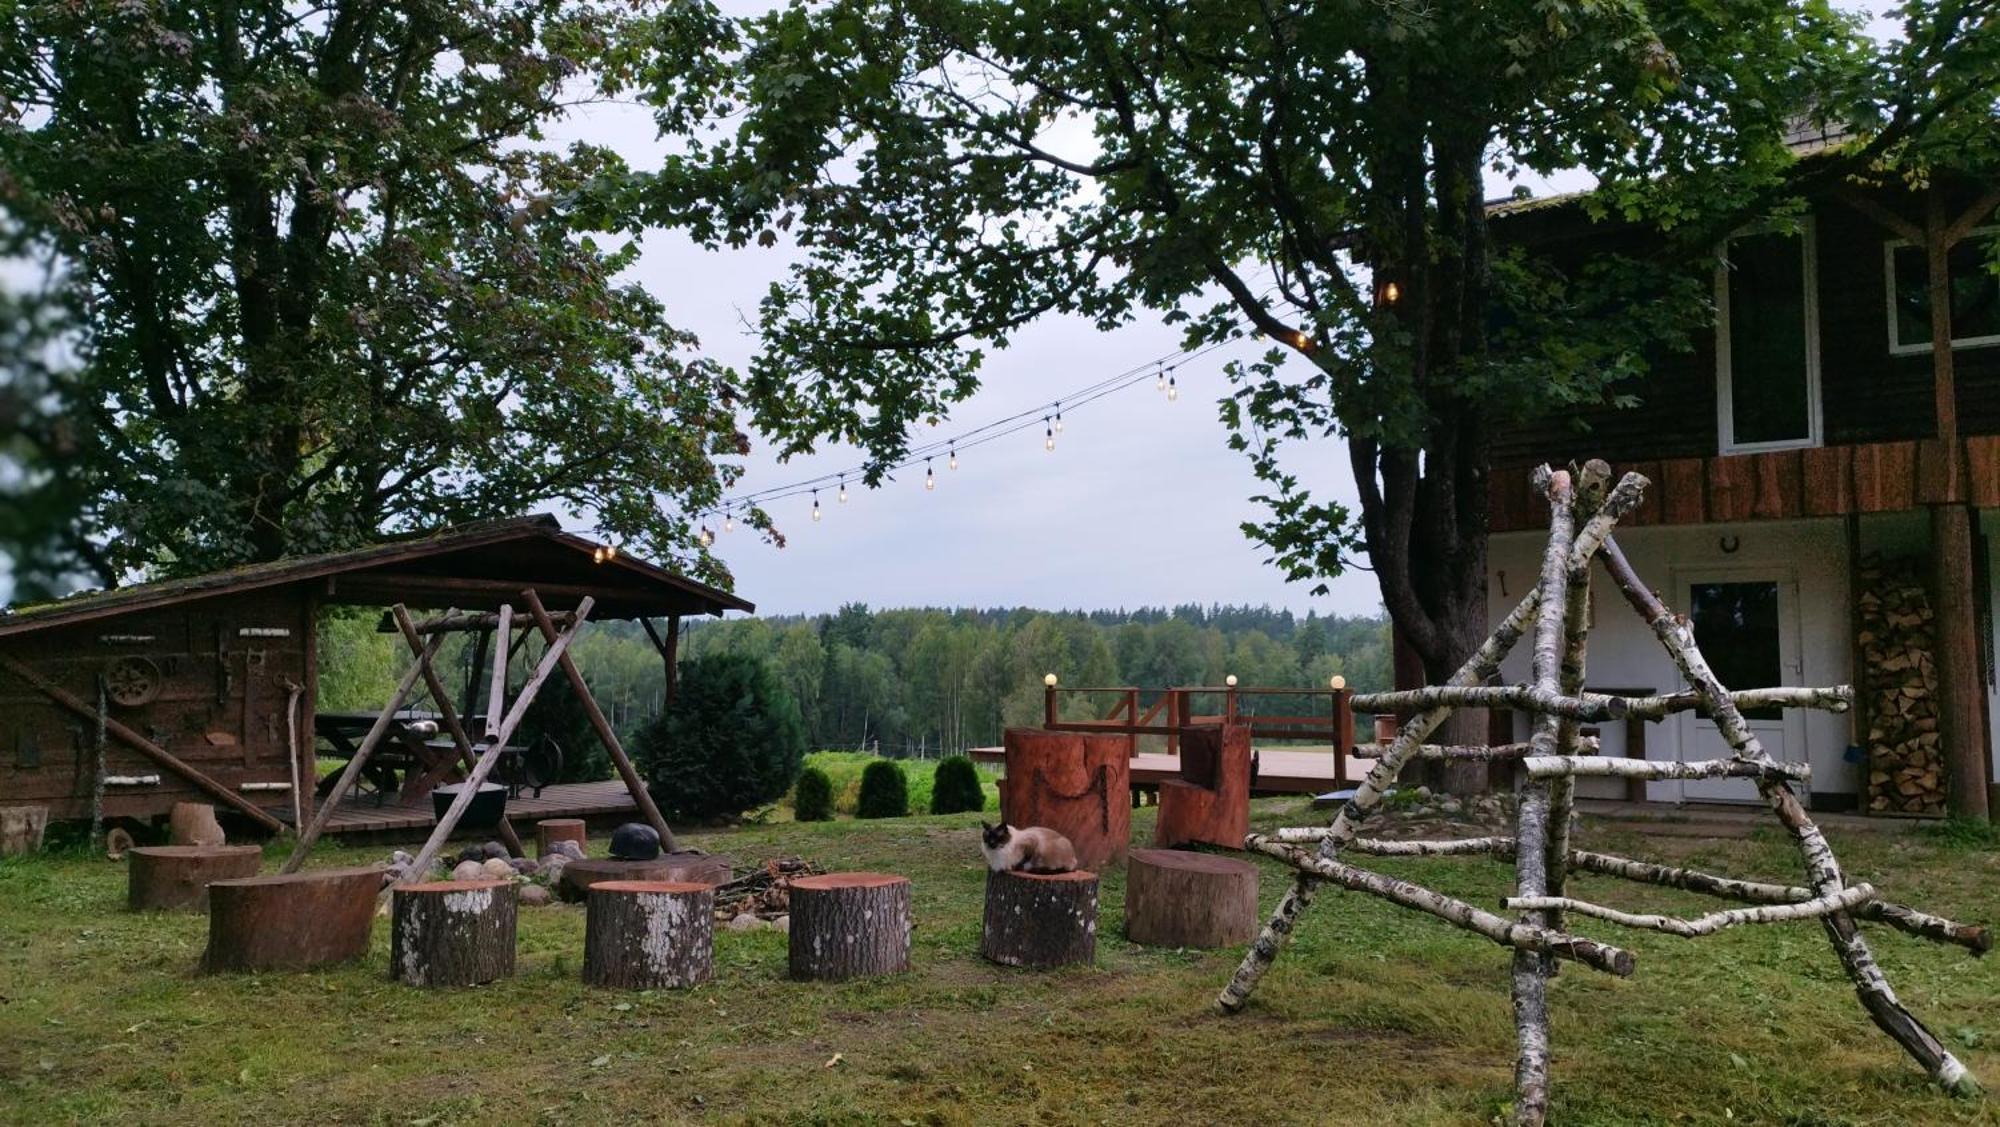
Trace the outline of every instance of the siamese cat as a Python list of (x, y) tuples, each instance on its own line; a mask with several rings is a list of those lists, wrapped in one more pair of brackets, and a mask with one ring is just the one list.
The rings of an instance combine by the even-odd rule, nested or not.
[(982, 850), (990, 870), (995, 872), (1013, 870), (1041, 873), (1061, 873), (1077, 869), (1077, 857), (1072, 843), (1063, 835), (1042, 827), (1015, 828), (1005, 824), (989, 825), (982, 821), (983, 838)]

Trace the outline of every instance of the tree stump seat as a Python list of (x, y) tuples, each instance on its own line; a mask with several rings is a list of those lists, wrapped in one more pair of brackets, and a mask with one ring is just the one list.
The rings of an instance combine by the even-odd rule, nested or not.
[(1015, 827), (1047, 827), (1070, 839), (1079, 865), (1093, 868), (1123, 862), (1129, 842), (1131, 811), (1129, 800), (1132, 737), (1116, 734), (1012, 728), (1004, 730), (1005, 773), (998, 783), (1003, 821)]
[(377, 896), (383, 884), (382, 866), (370, 866), (266, 875), (212, 882), (209, 886), (210, 939), (201, 965), (204, 972), (304, 969), (361, 958), (367, 952)]
[(513, 880), (441, 881), (396, 886), (393, 890), (390, 975), (398, 981), (415, 986), (464, 986), (485, 984), (513, 975), (516, 955), (517, 896)]
[(1258, 871), (1255, 865), (1237, 858), (1165, 849), (1135, 849), (1129, 855), (1125, 904), (1125, 936), (1132, 942), (1149, 946), (1198, 948), (1232, 946), (1250, 942), (1259, 933)]
[(714, 884), (643, 880), (606, 880), (589, 887), (583, 971), (584, 982), (597, 986), (632, 989), (684, 988), (709, 981), (713, 976)]
[(251, 845), (171, 845), (133, 848), (128, 855), (128, 908), (135, 911), (156, 910), (207, 911), (209, 904), (209, 886), (216, 881), (255, 877), (261, 869), (262, 848)]
[(1248, 724), (1207, 724), (1184, 727), (1180, 738), (1181, 776), (1160, 782), (1154, 844), (1162, 848), (1199, 843), (1240, 850), (1248, 832), (1252, 746)]
[(563, 841), (569, 841), (586, 850), (588, 846), (586, 822), (579, 818), (542, 819), (536, 826), (538, 842), (538, 856), (547, 856), (552, 852), (556, 844)]
[(645, 861), (595, 858), (566, 863), (557, 892), (567, 902), (584, 902), (591, 887), (603, 881), (655, 881), (715, 885), (727, 883), (732, 876), (729, 858), (721, 855), (679, 852), (665, 853), (654, 859)]
[(1099, 881), (1094, 872), (1078, 871), (1049, 874), (1014, 871), (988, 872), (981, 945), (981, 956), (1003, 965), (1040, 969), (1094, 961)]
[(912, 927), (910, 883), (907, 877), (883, 873), (853, 872), (804, 877), (791, 882), (789, 898), (789, 972), (793, 979), (837, 981), (857, 977), (896, 973), (908, 970)]

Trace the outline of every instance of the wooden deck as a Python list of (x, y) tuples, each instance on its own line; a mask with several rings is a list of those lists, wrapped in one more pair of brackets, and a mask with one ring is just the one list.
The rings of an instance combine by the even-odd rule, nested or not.
[[(1341, 787), (1336, 775), (1336, 754), (1329, 745), (1315, 748), (1257, 748), (1259, 768), (1255, 789), (1261, 792), (1319, 794)], [(1130, 758), (1130, 781), (1135, 784), (1156, 784), (1164, 779), (1179, 777), (1180, 757), (1176, 754), (1142, 752)], [(1350, 757), (1346, 761), (1346, 786), (1352, 786), (1362, 778), (1375, 761)], [(1005, 764), (1004, 747), (972, 748), (971, 757), (980, 762)]]
[[(537, 799), (529, 791), (507, 803), (507, 813), (518, 831), (529, 836), (534, 823), (550, 818), (581, 818), (592, 824), (627, 821), (636, 816), (636, 803), (621, 780), (551, 785)], [(429, 801), (421, 806), (401, 806), (391, 799), (378, 806), (371, 796), (346, 798), (338, 807), (324, 830), (328, 834), (421, 839), (436, 825)], [(489, 831), (478, 831), (477, 836), (485, 836)], [(472, 830), (464, 836), (476, 836)]]

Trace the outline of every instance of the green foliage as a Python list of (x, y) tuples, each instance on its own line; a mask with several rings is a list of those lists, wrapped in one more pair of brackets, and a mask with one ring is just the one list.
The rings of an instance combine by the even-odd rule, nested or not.
[(658, 804), (670, 818), (703, 819), (731, 816), (782, 797), (793, 784), (805, 750), (804, 730), (795, 703), (764, 661), (749, 657), (717, 654), (684, 662), (674, 701), (658, 721), (644, 729), (637, 740), (636, 757)]
[(817, 821), (831, 821), (834, 817), (834, 799), (831, 779), (825, 771), (808, 765), (800, 774), (794, 789), (794, 815), (796, 820), (804, 822)]
[(522, 735), (516, 742), (526, 745), (545, 738), (553, 741), (562, 753), (562, 770), (556, 782), (568, 783), (596, 781), (612, 778), (613, 770), (608, 751), (597, 734), (582, 703), (565, 677), (556, 676), (544, 681), (522, 722)]
[(932, 814), (948, 814), (983, 811), (985, 804), (985, 794), (977, 771), (971, 759), (961, 755), (952, 756), (940, 761), (934, 772), (930, 810)]
[(909, 807), (907, 783), (902, 769), (895, 763), (888, 761), (877, 761), (867, 765), (862, 772), (859, 799), (856, 815), (861, 818), (900, 818), (908, 815)]
[(103, 583), (137, 571), (187, 573), (285, 554), (346, 547), (395, 531), (501, 515), (551, 503), (594, 513), (605, 532), (719, 581), (727, 574), (698, 547), (687, 513), (714, 501), (731, 473), (712, 458), (740, 452), (733, 374), (692, 354), (693, 340), (667, 323), (660, 301), (621, 277), (639, 252), (636, 241), (599, 242), (600, 188), (626, 171), (616, 154), (595, 145), (542, 143), (578, 102), (614, 98), (630, 81), (651, 21), (622, 5), (585, 0), (388, 7), (342, 3), (308, 11), (276, 0), (107, 5), (31, 1), (0, 8), (0, 256), (49, 268), (9, 272), (53, 305), (25, 318), (0, 300), (0, 456), (36, 472), (0, 475), (0, 541), (22, 545), (29, 593), (92, 573)]

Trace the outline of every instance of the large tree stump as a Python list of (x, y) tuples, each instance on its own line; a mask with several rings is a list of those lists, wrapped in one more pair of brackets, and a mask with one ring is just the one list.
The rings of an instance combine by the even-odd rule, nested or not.
[(1257, 867), (1240, 859), (1172, 850), (1137, 849), (1129, 855), (1125, 902), (1125, 935), (1132, 942), (1148, 946), (1201, 948), (1232, 946), (1251, 942), (1259, 930)]
[(128, 907), (133, 910), (181, 910), (206, 911), (209, 904), (209, 886), (216, 881), (256, 877), (262, 862), (262, 848), (250, 845), (226, 846), (171, 845), (131, 849), (128, 864)]
[(1130, 835), (1129, 766), (1133, 740), (1123, 735), (1014, 728), (1004, 732), (1006, 772), (999, 784), (1003, 820), (1014, 827), (1042, 826), (1062, 834), (1073, 843), (1080, 867), (1094, 868), (1124, 860)]
[(49, 811), (47, 806), (0, 806), (0, 857), (31, 854), (39, 851), (42, 847)]
[(464, 986), (484, 984), (512, 975), (515, 966), (517, 907), (516, 888), (512, 880), (444, 881), (397, 886), (393, 890), (390, 977), (412, 986)]
[(225, 844), (226, 836), (217, 819), (213, 805), (191, 802), (176, 802), (171, 809), (169, 816), (169, 843), (178, 846), (219, 846)]
[(682, 852), (664, 854), (652, 860), (589, 859), (567, 862), (557, 892), (567, 902), (582, 902), (595, 884), (607, 881), (650, 881), (718, 885), (729, 882), (732, 875), (728, 856)]
[(908, 970), (912, 928), (910, 882), (904, 877), (881, 873), (856, 872), (804, 877), (793, 881), (790, 886), (789, 963), (791, 978), (805, 980), (835, 980), (900, 972)]
[(1042, 969), (1077, 963), (1091, 963), (1094, 958), (1099, 886), (1096, 873), (1085, 871), (1045, 874), (1016, 871), (988, 872), (981, 949), (983, 957), (1004, 965)]
[(381, 866), (268, 875), (210, 883), (210, 939), (200, 967), (207, 973), (254, 970), (296, 970), (357, 959), (367, 953), (377, 897), (384, 880)]
[(589, 888), (583, 973), (584, 981), (594, 986), (641, 989), (690, 987), (708, 981), (713, 975), (714, 885), (705, 883), (638, 880), (600, 881)]
[(546, 856), (553, 852), (554, 846), (561, 841), (570, 841), (586, 851), (588, 846), (586, 822), (582, 819), (566, 818), (543, 820), (537, 824), (538, 856)]
[(1163, 848), (1199, 842), (1239, 850), (1249, 830), (1251, 732), (1248, 724), (1198, 725), (1183, 729), (1180, 739), (1181, 778), (1161, 781), (1155, 844)]

